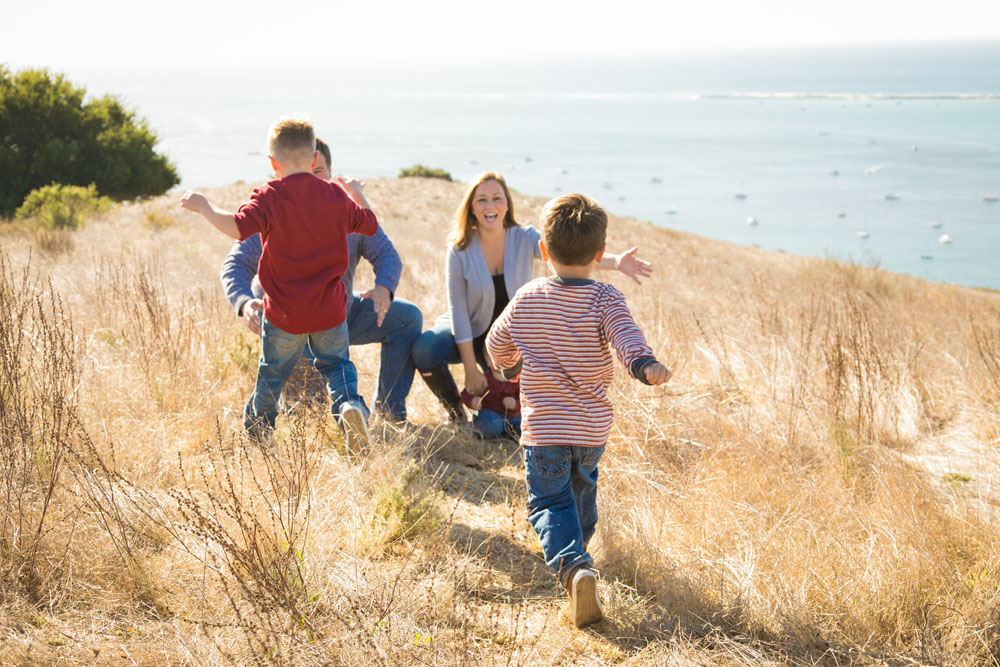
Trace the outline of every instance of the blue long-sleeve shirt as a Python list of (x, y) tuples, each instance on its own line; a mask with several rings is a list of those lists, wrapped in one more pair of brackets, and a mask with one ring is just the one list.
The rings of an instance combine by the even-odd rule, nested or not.
[[(351, 296), (354, 274), (359, 260), (362, 256), (372, 264), (375, 274), (375, 284), (385, 286), (393, 296), (400, 280), (402, 262), (395, 248), (380, 226), (374, 235), (347, 234), (347, 241), (349, 261), (347, 270), (341, 279), (348, 296), (346, 307), (348, 315), (352, 304)], [(246, 301), (252, 298), (262, 298), (262, 291), (258, 282), (252, 279), (256, 276), (262, 249), (260, 234), (254, 234), (246, 239), (235, 243), (223, 263), (220, 274), (221, 282), (227, 298), (238, 315)]]

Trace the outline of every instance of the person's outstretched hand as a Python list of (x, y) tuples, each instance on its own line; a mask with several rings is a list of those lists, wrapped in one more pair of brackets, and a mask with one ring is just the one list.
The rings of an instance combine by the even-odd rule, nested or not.
[(635, 256), (639, 247), (634, 247), (629, 250), (622, 253), (616, 260), (616, 267), (619, 271), (632, 278), (637, 284), (641, 284), (640, 277), (648, 277), (652, 275), (652, 264), (645, 260), (640, 259)]

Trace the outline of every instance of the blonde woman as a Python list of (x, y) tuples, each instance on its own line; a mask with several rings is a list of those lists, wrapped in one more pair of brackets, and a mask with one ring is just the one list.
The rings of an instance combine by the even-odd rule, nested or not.
[[(464, 366), (466, 390), (481, 397), (487, 390), (486, 374), (489, 370), (484, 353), (484, 343), (487, 332), (517, 290), (534, 278), (534, 259), (541, 259), (539, 247), (540, 233), (532, 227), (518, 224), (515, 219), (512, 199), (503, 176), (495, 172), (485, 172), (472, 179), (455, 216), (455, 224), (447, 250), (446, 279), (449, 311), (437, 319), (433, 328), (422, 333), (414, 343), (411, 352), (414, 364), (428, 385), (445, 407), (453, 421), (465, 422), (465, 414), (457, 386), (447, 365), (460, 363)], [(618, 255), (606, 254), (598, 268), (617, 269), (639, 283), (639, 278), (651, 275), (651, 264), (635, 257), (636, 247)], [(501, 435), (511, 425), (481, 411), (473, 421), (488, 438)]]

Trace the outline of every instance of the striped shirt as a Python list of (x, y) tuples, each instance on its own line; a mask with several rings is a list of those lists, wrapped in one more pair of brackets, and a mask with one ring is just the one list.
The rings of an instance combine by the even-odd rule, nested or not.
[(609, 345), (634, 377), (646, 383), (643, 369), (655, 360), (642, 332), (632, 318), (623, 294), (610, 285), (591, 280), (553, 277), (535, 279), (520, 289), (490, 331), (485, 344), (494, 363), (500, 369), (514, 367), (520, 358), (523, 363), (521, 375), (522, 446), (550, 445), (601, 446), (606, 444), (613, 419), (613, 410), (608, 391), (613, 378), (614, 365)]

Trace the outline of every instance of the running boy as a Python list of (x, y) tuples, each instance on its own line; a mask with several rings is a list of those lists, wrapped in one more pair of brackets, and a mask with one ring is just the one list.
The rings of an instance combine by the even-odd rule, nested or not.
[(310, 173), (317, 162), (313, 125), (299, 118), (278, 119), (268, 134), (269, 159), (277, 178), (256, 189), (235, 214), (216, 208), (201, 194), (188, 191), (181, 199), (180, 206), (201, 214), (220, 231), (239, 241), (259, 232), (263, 246), (257, 274), (264, 291), (260, 358), (255, 389), (244, 411), (244, 426), (253, 437), (264, 440), (274, 429), (280, 392), (307, 343), (311, 348), (316, 370), (324, 377), (332, 402), (331, 409), (345, 432), (349, 451), (368, 443), (367, 413), (357, 391), (357, 374), (348, 354), (348, 337), (345, 319), (346, 292), (341, 277), (348, 268), (347, 233), (358, 233), (369, 236), (378, 230), (377, 220), (364, 195), (362, 182), (351, 179), (328, 182)]
[(607, 214), (593, 199), (572, 193), (548, 202), (542, 213), (541, 255), (557, 275), (533, 280), (519, 290), (489, 331), (485, 346), (496, 368), (507, 369), (524, 362), (520, 378), (522, 421), (529, 518), (541, 542), (544, 557), (570, 595), (570, 617), (578, 628), (600, 620), (603, 614), (597, 591), (597, 576), (586, 546), (594, 533), (597, 519), (596, 495), (599, 463), (614, 419), (608, 392), (614, 369), (609, 343), (632, 376), (651, 386), (669, 381), (672, 372), (656, 361), (628, 308), (624, 297), (615, 287), (589, 279), (605, 250)]

